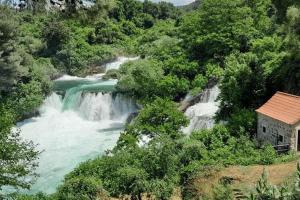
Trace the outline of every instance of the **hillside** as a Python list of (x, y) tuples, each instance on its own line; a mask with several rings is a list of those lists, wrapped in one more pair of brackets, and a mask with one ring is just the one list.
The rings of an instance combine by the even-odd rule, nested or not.
[(188, 12), (198, 9), (201, 5), (201, 0), (197, 0), (187, 5), (181, 6), (178, 7), (186, 12)]

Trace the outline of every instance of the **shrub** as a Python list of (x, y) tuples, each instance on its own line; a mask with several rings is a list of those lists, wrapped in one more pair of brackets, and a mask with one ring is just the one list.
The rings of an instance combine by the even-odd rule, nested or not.
[(51, 54), (55, 54), (57, 51), (62, 49), (63, 45), (67, 43), (70, 38), (69, 36), (70, 36), (69, 30), (65, 25), (65, 24), (61, 22), (54, 19), (50, 19), (52, 20), (47, 21), (44, 26), (42, 32), (42, 36), (47, 45), (47, 50), (46, 48), (47, 53)]
[(232, 200), (234, 199), (233, 192), (229, 185), (225, 184), (226, 185), (222, 184), (218, 184), (220, 185), (215, 186), (213, 190), (213, 197), (214, 195), (213, 199), (216, 200)]
[(263, 148), (262, 152), (261, 159), (262, 164), (269, 165), (269, 164), (273, 164), (275, 162), (277, 155), (276, 151), (275, 150), (272, 145), (265, 145)]
[(120, 28), (119, 25), (109, 21), (101, 21), (96, 25), (95, 32), (95, 40), (97, 43), (112, 44), (123, 38), (123, 36)]
[(145, 100), (146, 99), (151, 99), (155, 96), (156, 88), (156, 84), (161, 80), (163, 76), (163, 72), (162, 68), (161, 63), (154, 60), (144, 59), (146, 60), (138, 60), (133, 62), (129, 62), (121, 66), (120, 70), (120, 77), (119, 81), (117, 85), (117, 89), (121, 92), (127, 93), (139, 99)]
[(101, 197), (101, 199), (108, 199), (105, 191), (102, 187), (101, 183), (98, 179), (91, 177), (79, 177), (67, 180), (66, 180), (64, 184), (58, 188), (57, 193), (57, 199), (60, 200), (93, 200), (97, 198), (97, 197)]
[(193, 81), (192, 84), (193, 89), (192, 90), (192, 94), (195, 95), (203, 91), (203, 90), (206, 86), (208, 82), (207, 78), (201, 74), (198, 74)]
[(183, 78), (180, 79), (176, 76), (171, 75), (167, 75), (157, 83), (158, 85), (157, 84), (156, 94), (161, 97), (173, 99), (171, 100), (179, 100), (184, 97), (187, 93), (189, 88), (189, 81)]
[(257, 126), (256, 114), (254, 111), (246, 109), (240, 109), (232, 114), (228, 121), (228, 125), (227, 123), (228, 128), (232, 135), (239, 136), (241, 135), (239, 134), (246, 134), (250, 136), (254, 136), (256, 132)]

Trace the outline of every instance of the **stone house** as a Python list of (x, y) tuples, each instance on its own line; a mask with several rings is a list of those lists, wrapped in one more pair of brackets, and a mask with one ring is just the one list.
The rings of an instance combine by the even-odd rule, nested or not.
[(274, 96), (258, 109), (256, 110), (258, 117), (257, 137), (259, 141), (266, 143), (270, 143), (275, 146), (282, 145), (289, 145), (289, 149), (296, 151), (300, 151), (300, 96), (297, 96), (281, 92), (277, 92)]

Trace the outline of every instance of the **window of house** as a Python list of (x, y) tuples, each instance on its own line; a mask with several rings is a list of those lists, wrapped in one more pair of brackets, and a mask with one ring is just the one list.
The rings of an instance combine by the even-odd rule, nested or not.
[(280, 135), (278, 135), (278, 142), (279, 142), (283, 143), (284, 141), (284, 136)]
[(263, 132), (266, 133), (266, 128), (267, 127), (263, 126)]

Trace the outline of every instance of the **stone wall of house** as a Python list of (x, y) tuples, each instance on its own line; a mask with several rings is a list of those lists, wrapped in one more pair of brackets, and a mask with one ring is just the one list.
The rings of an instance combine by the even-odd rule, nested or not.
[[(293, 131), (294, 129), (293, 133), (295, 136), (295, 143), (297, 143), (297, 138), (298, 140), (297, 136), (298, 134), (298, 130), (300, 130), (300, 122), (298, 123), (293, 126)], [(297, 147), (299, 150), (299, 146), (298, 148), (296, 144), (295, 145), (295, 151)]]
[[(258, 113), (258, 120), (257, 137), (260, 142), (267, 143), (271, 143), (272, 145), (283, 144), (290, 144), (291, 151), (292, 150), (296, 150), (296, 140), (295, 127), (292, 126), (271, 118), (262, 114)], [(278, 136), (282, 136), (282, 142), (278, 141)]]

